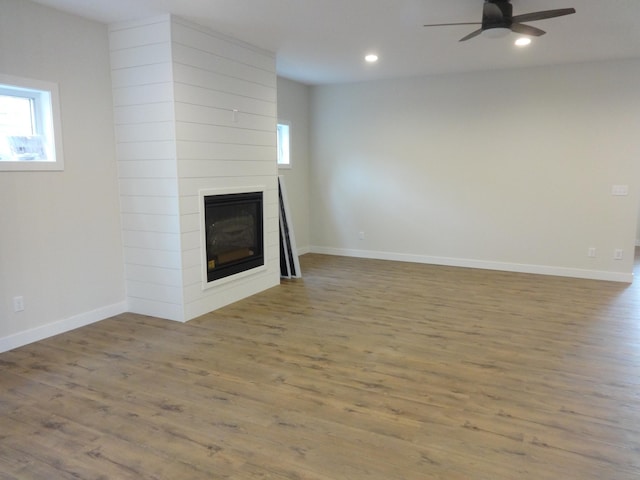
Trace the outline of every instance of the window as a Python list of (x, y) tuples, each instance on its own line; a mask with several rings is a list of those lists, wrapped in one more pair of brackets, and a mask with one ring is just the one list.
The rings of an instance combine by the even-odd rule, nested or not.
[(63, 162), (57, 84), (5, 75), (0, 75), (0, 171), (15, 170), (63, 170)]
[(291, 168), (290, 157), (290, 125), (287, 123), (277, 123), (277, 162), (279, 168)]

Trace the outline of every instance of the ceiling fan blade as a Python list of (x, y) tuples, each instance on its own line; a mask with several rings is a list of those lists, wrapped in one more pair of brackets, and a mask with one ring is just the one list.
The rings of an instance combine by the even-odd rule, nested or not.
[(479, 35), (483, 32), (483, 29), (481, 28), (473, 32), (459, 40), (461, 42), (466, 41)]
[(530, 26), (519, 23), (513, 23), (510, 28), (513, 32), (525, 35), (538, 37), (544, 35), (546, 32), (542, 30), (535, 27)]
[(513, 17), (513, 21), (518, 23), (527, 22), (552, 18), (576, 13), (576, 10), (573, 8), (566, 8), (562, 9), (558, 9), (537, 12), (533, 12), (528, 14), (517, 15)]
[(479, 22), (465, 22), (461, 23), (448, 23), (434, 24), (430, 24), (422, 25), (425, 27), (444, 26), (448, 26), (469, 25), (481, 25), (481, 23)]

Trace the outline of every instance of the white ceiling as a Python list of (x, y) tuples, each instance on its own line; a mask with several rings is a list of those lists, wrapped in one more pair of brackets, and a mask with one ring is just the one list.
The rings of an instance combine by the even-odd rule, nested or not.
[[(628, 58), (640, 58), (640, 0), (513, 0), (514, 14), (574, 6), (577, 14), (530, 23), (548, 32), (525, 49), (513, 47), (514, 34), (507, 39), (491, 39), (481, 36), (460, 44), (459, 39), (476, 28), (472, 26), (422, 27), (428, 23), (463, 22), (480, 22), (483, 0), (35, 0), (39, 3), (105, 23), (117, 22), (171, 13), (209, 27), (221, 33), (277, 53), (277, 74), (309, 84), (349, 82), (398, 77)], [(362, 57), (369, 52), (376, 52), (381, 58), (376, 65), (365, 64)]]

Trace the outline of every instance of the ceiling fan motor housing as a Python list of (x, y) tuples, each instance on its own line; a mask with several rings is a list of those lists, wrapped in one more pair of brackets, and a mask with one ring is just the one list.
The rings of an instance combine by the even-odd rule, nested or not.
[(487, 30), (496, 28), (507, 29), (511, 28), (513, 15), (513, 6), (510, 2), (510, 0), (485, 0), (485, 5), (483, 11), (482, 30)]

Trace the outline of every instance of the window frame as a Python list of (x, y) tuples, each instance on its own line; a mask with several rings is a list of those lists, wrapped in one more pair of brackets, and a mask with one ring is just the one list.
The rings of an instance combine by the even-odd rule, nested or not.
[(43, 137), (47, 155), (54, 158), (45, 160), (0, 160), (0, 171), (64, 171), (64, 161), (62, 143), (62, 132), (60, 116), (60, 105), (58, 87), (57, 83), (14, 76), (12, 75), (0, 74), (0, 95), (28, 98), (32, 100), (33, 116), (33, 121), (36, 134)]

